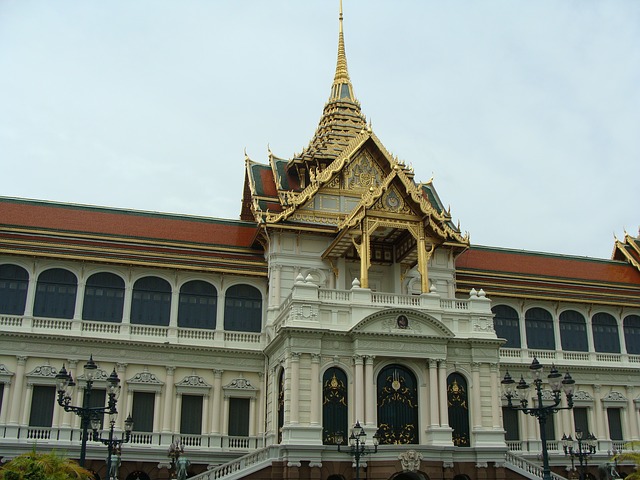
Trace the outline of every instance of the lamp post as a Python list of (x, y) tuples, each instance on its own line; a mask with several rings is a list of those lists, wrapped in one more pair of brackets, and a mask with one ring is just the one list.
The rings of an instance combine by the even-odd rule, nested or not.
[(575, 436), (576, 438), (575, 443), (571, 436), (567, 437), (564, 433), (562, 439), (563, 448), (565, 455), (570, 455), (572, 460), (572, 467), (574, 458), (578, 459), (580, 470), (579, 479), (584, 480), (585, 476), (586, 466), (588, 461), (588, 457), (596, 452), (597, 439), (592, 433), (588, 433), (585, 438), (581, 429), (576, 429)]
[(107, 391), (108, 397), (107, 406), (95, 407), (90, 407), (90, 401), (95, 374), (98, 368), (93, 359), (91, 354), (89, 361), (84, 366), (84, 375), (85, 385), (82, 406), (77, 406), (71, 405), (73, 392), (76, 384), (71, 375), (63, 365), (56, 377), (57, 391), (58, 395), (57, 400), (58, 404), (63, 407), (66, 412), (73, 412), (81, 418), (82, 437), (81, 440), (80, 465), (84, 467), (86, 455), (86, 446), (90, 422), (93, 417), (107, 413), (111, 415), (117, 414), (116, 406), (121, 387), (115, 368), (107, 380)]
[[(351, 433), (348, 439), (349, 443), (349, 449), (343, 453), (347, 453), (354, 457), (356, 472), (356, 480), (360, 480), (359, 472), (360, 458), (364, 455), (375, 453), (377, 453), (379, 440), (378, 431), (373, 436), (373, 450), (365, 445), (367, 435), (358, 420), (351, 431)], [(341, 432), (337, 432), (335, 435), (335, 439), (338, 446), (338, 451), (342, 452), (341, 448), (344, 438)]]
[[(517, 385), (507, 371), (501, 383), (507, 400), (507, 408), (537, 417), (539, 423), (542, 446), (543, 480), (551, 480), (548, 452), (546, 442), (546, 420), (561, 409), (573, 409), (573, 394), (575, 386), (575, 382), (568, 373), (563, 377), (553, 365), (547, 379), (553, 394), (551, 404), (543, 405), (543, 381), (541, 377), (543, 372), (543, 367), (534, 356), (532, 363), (529, 368), (533, 376), (533, 383), (535, 390), (536, 405), (528, 408), (528, 398), (530, 386), (522, 376)], [(513, 406), (512, 401), (515, 394), (514, 387), (517, 391), (521, 406)], [(561, 391), (564, 391), (567, 401), (567, 407), (560, 407), (561, 397)]]
[(101, 418), (97, 415), (92, 416), (91, 421), (91, 425), (93, 432), (93, 441), (98, 441), (108, 446), (107, 467), (108, 476), (109, 480), (113, 480), (117, 479), (117, 471), (119, 463), (114, 465), (112, 456), (116, 452), (121, 452), (121, 445), (130, 441), (131, 435), (133, 428), (133, 419), (129, 414), (124, 423), (124, 435), (119, 439), (114, 436), (114, 430), (117, 414), (111, 414), (109, 421), (110, 425), (108, 438), (104, 438), (100, 435), (99, 431), (101, 424)]

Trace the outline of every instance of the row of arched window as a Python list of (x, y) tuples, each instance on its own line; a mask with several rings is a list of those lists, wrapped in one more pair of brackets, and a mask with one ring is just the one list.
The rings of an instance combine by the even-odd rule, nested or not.
[[(592, 351), (606, 353), (621, 353), (621, 339), (618, 321), (611, 314), (604, 312), (595, 313), (590, 320), (590, 328), (593, 345), (590, 349), (589, 330), (585, 316), (576, 310), (566, 310), (560, 313), (556, 324), (551, 313), (543, 308), (535, 307), (526, 310), (524, 321), (526, 346), (531, 349), (575, 351), (580, 352)], [(494, 315), (494, 326), (498, 337), (506, 339), (505, 348), (522, 348), (520, 316), (514, 308), (506, 305), (498, 305), (492, 308)], [(640, 315), (627, 315), (622, 322), (622, 328), (624, 335), (624, 344), (628, 354), (640, 354)], [(561, 345), (556, 345), (556, 328), (559, 328), (559, 336)]]
[[(38, 274), (33, 305), (33, 315), (39, 317), (70, 319), (74, 318), (78, 288), (78, 279), (73, 272), (60, 268), (51, 268)], [(86, 320), (118, 323), (123, 321), (125, 309), (125, 282), (123, 278), (111, 272), (100, 272), (89, 276), (85, 282), (82, 305), (82, 319)], [(135, 281), (132, 290), (129, 319), (131, 324), (169, 326), (171, 313), (172, 288), (169, 282), (162, 278), (154, 276), (146, 276)], [(179, 327), (209, 329), (216, 329), (218, 293), (214, 284), (201, 280), (191, 280), (180, 286), (177, 323)], [(256, 287), (244, 284), (228, 287), (224, 293), (224, 330), (236, 331), (260, 332), (262, 324), (262, 295)], [(24, 315), (27, 304), (27, 294), (29, 286), (29, 274), (22, 266), (3, 263), (0, 267), (0, 313), (14, 315)]]

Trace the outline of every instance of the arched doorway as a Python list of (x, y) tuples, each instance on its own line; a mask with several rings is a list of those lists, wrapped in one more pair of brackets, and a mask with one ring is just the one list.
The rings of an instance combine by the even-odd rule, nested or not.
[(145, 472), (138, 470), (127, 475), (126, 480), (150, 480), (150, 478)]
[(418, 398), (416, 377), (408, 368), (397, 364), (391, 364), (381, 370), (377, 379), (377, 398), (380, 444), (417, 444), (419, 440), (418, 415)]
[(429, 480), (429, 477), (427, 475), (420, 472), (401, 472), (393, 476), (392, 476), (390, 480)]

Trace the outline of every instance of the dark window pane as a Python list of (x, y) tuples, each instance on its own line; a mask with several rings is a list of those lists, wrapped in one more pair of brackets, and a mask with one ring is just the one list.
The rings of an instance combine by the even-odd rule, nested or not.
[(29, 426), (40, 427), (52, 427), (53, 412), (56, 395), (56, 390), (55, 386), (36, 386), (33, 387), (32, 398), (29, 422)]
[(215, 329), (216, 325), (217, 297), (217, 292), (215, 286), (203, 281), (192, 281), (184, 284), (180, 291), (180, 295), (178, 315), (178, 327), (192, 328)]
[(559, 321), (561, 340), (563, 350), (570, 351), (588, 351), (588, 346), (586, 326), (586, 322), (584, 316), (578, 312), (571, 310), (561, 312), (559, 317)]
[(608, 408), (607, 411), (608, 420), (609, 428), (610, 440), (623, 440), (622, 428), (621, 417), (621, 413), (620, 409), (616, 408)]
[(396, 364), (386, 366), (377, 376), (377, 400), (378, 420), (380, 427), (380, 444), (418, 444), (420, 430), (418, 422), (418, 395), (416, 378), (414, 374), (404, 366)]
[(546, 419), (545, 428), (546, 436), (546, 440), (547, 442), (556, 440), (555, 439), (555, 431), (554, 416), (550, 416)]
[(227, 289), (225, 296), (225, 308), (224, 329), (230, 331), (260, 332), (262, 323), (262, 298), (258, 289), (249, 285), (236, 285)]
[(171, 302), (171, 285), (166, 281), (157, 277), (145, 277), (135, 282), (133, 289), (133, 296), (131, 308), (131, 318), (130, 320), (132, 324), (139, 324), (165, 326), (169, 326)]
[(124, 292), (125, 284), (122, 278), (114, 274), (105, 272), (92, 275), (87, 280), (85, 288), (83, 307), (83, 319), (90, 320), (112, 322), (121, 322), (122, 318), (124, 301)]
[(587, 408), (583, 407), (573, 407), (574, 423), (574, 431), (581, 430), (586, 436), (586, 433), (590, 432), (588, 422), (588, 412)]
[(229, 436), (248, 436), (249, 434), (250, 398), (230, 398), (229, 403), (229, 419), (228, 432)]
[(37, 284), (34, 308), (34, 315), (45, 317), (72, 319), (74, 314), (77, 283), (76, 275), (66, 270), (57, 268), (45, 271), (40, 274)]
[(624, 332), (626, 349), (628, 354), (640, 354), (640, 316), (636, 315), (630, 315), (624, 318)]
[(518, 313), (511, 307), (504, 305), (498, 305), (492, 308), (492, 312), (494, 313), (494, 328), (498, 337), (506, 339), (508, 341), (502, 346), (509, 348), (521, 348), (519, 320)]
[(27, 292), (29, 275), (25, 269), (17, 265), (5, 264), (0, 266), (0, 313), (15, 315), (23, 315), (25, 310)]
[[(88, 406), (92, 408), (105, 407), (106, 403), (106, 389), (95, 389), (95, 388), (91, 390), (90, 396), (88, 402)], [(100, 428), (104, 428), (104, 414), (96, 414), (96, 416), (100, 418)]]
[(595, 352), (614, 353), (620, 353), (620, 342), (617, 323), (615, 318), (611, 315), (607, 313), (596, 313), (592, 318), (592, 326)]
[(4, 391), (4, 383), (0, 383), (0, 414), (2, 414), (2, 410)]
[(186, 395), (182, 395), (181, 419), (180, 428), (180, 433), (187, 434), (195, 434), (200, 435), (202, 432), (202, 418), (203, 396)]
[(520, 439), (519, 432), (518, 415), (519, 411), (503, 407), (502, 411), (503, 413), (503, 424), (505, 431), (505, 440), (510, 441), (517, 441)]
[(555, 343), (553, 322), (551, 314), (547, 311), (541, 308), (530, 308), (525, 315), (525, 319), (528, 348), (537, 349), (555, 350)]
[(154, 409), (155, 393), (151, 392), (134, 392), (133, 397), (132, 417), (134, 420), (134, 430), (140, 432), (153, 432), (153, 427)]

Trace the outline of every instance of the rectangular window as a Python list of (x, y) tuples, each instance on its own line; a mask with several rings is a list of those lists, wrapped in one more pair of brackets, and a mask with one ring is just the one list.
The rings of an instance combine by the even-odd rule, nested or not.
[(229, 419), (228, 432), (229, 436), (249, 436), (250, 399), (246, 398), (230, 398), (229, 405)]
[(555, 417), (551, 416), (546, 419), (545, 428), (546, 436), (546, 440), (547, 442), (556, 440), (555, 439), (555, 429), (554, 418)]
[(54, 406), (56, 402), (56, 386), (34, 386), (33, 388), (30, 415), (29, 422), (29, 426), (40, 427), (51, 427), (52, 425)]
[(575, 431), (579, 430), (582, 431), (586, 439), (587, 433), (590, 433), (588, 422), (588, 409), (584, 407), (574, 407), (573, 410)]
[(155, 399), (155, 393), (151, 392), (134, 392), (133, 396), (132, 417), (135, 423), (134, 424), (135, 431), (142, 432), (152, 432), (153, 430), (154, 409)]
[(621, 409), (617, 408), (608, 408), (607, 411), (609, 430), (610, 440), (623, 440), (622, 426), (621, 417)]
[(0, 415), (2, 412), (3, 399), (4, 389), (4, 383), (0, 383)]
[(510, 441), (517, 441), (520, 439), (519, 432), (518, 415), (518, 411), (504, 407), (502, 408), (503, 415), (503, 424), (505, 431), (505, 440)]
[[(105, 407), (106, 405), (106, 389), (93, 389), (92, 387), (91, 393), (89, 399), (88, 406), (92, 408)], [(100, 425), (100, 429), (104, 428), (104, 414), (100, 414), (96, 415), (101, 419)]]
[(203, 396), (187, 395), (182, 395), (181, 423), (180, 424), (180, 433), (185, 434), (191, 434), (200, 435), (202, 432), (202, 420), (203, 400)]

